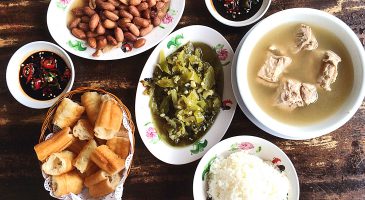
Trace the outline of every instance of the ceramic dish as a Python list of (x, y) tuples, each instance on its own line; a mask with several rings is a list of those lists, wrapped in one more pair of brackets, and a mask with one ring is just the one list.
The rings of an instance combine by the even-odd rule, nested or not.
[[(7, 67), (6, 76), (7, 85), (12, 95), (17, 101), (25, 106), (38, 109), (47, 108), (53, 105), (58, 99), (61, 96), (65, 93), (71, 90), (74, 81), (75, 73), (73, 64), (71, 59), (65, 51), (61, 48), (55, 44), (43, 41), (36, 41), (25, 45), (20, 48), (14, 53), (9, 62)], [(33, 54), (40, 51), (49, 51), (55, 53), (63, 59), (68, 67), (71, 71), (71, 76), (67, 85), (61, 94), (52, 99), (48, 100), (39, 100), (32, 98), (25, 93), (21, 86), (19, 79), (20, 67), (26, 58)]]
[(256, 22), (257, 21), (262, 18), (262, 17), (267, 11), (271, 3), (271, 0), (263, 0), (263, 2), (260, 8), (255, 15), (245, 20), (241, 21), (233, 21), (225, 18), (217, 12), (216, 8), (214, 7), (213, 0), (205, 0), (206, 7), (207, 7), (210, 13), (215, 19), (224, 24), (229, 26), (238, 27), (246, 26)]
[(193, 187), (193, 194), (195, 200), (203, 200), (208, 199), (207, 192), (207, 175), (209, 172), (209, 167), (212, 161), (217, 156), (223, 156), (225, 157), (234, 152), (241, 151), (245, 151), (251, 154), (259, 157), (264, 160), (268, 161), (272, 161), (273, 165), (284, 165), (284, 171), (289, 179), (290, 187), (288, 195), (288, 200), (298, 200), (300, 191), (299, 186), (299, 182), (297, 174), (295, 169), (292, 163), (285, 153), (282, 150), (272, 143), (266, 140), (257, 137), (249, 136), (237, 136), (235, 137), (229, 138), (222, 141), (217, 144), (208, 151), (200, 161), (198, 165), (194, 176)]
[(47, 14), (47, 25), (51, 35), (58, 44), (69, 52), (80, 57), (95, 60), (113, 60), (125, 58), (139, 54), (148, 50), (156, 45), (167, 36), (171, 33), (178, 23), (183, 13), (185, 5), (185, 0), (171, 0), (170, 9), (159, 27), (155, 27), (152, 32), (145, 36), (146, 43), (142, 48), (134, 49), (128, 52), (123, 52), (121, 48), (116, 48), (103, 54), (98, 57), (93, 57), (92, 55), (96, 50), (88, 47), (85, 41), (80, 40), (73, 36), (67, 26), (67, 22), (68, 14), (73, 5), (77, 0), (52, 0), (50, 3)]
[[(364, 68), (365, 64), (365, 54), (362, 46), (355, 33), (343, 22), (337, 18), (327, 13), (317, 10), (305, 8), (297, 8), (283, 11), (270, 16), (262, 21), (253, 28), (243, 43), (237, 60), (235, 76), (235, 80), (237, 80), (237, 94), (243, 101), (241, 108), (244, 107), (248, 110), (242, 109), (245, 113), (258, 127), (267, 132), (278, 137), (289, 139), (294, 139), (298, 140), (314, 138), (321, 136), (337, 129), (347, 122), (355, 113), (361, 104), (365, 94), (364, 80), (365, 74)], [(330, 117), (316, 123), (300, 126), (289, 125), (274, 119), (263, 111), (254, 100), (248, 86), (248, 82), (246, 78), (241, 78), (247, 76), (247, 63), (253, 48), (258, 41), (268, 32), (276, 27), (290, 22), (305, 23), (316, 25), (331, 31), (339, 38), (351, 54), (351, 58), (354, 68), (354, 85), (349, 96), (341, 108)]]
[(156, 157), (162, 161), (172, 164), (185, 164), (196, 160), (202, 157), (206, 151), (219, 141), (224, 135), (229, 126), (235, 112), (236, 104), (231, 85), (231, 63), (233, 56), (233, 51), (231, 47), (224, 37), (216, 31), (208, 27), (202, 26), (189, 26), (176, 31), (169, 36), (156, 47), (149, 58), (141, 74), (140, 81), (146, 78), (151, 78), (159, 56), (160, 51), (163, 50), (166, 56), (177, 50), (177, 48), (185, 44), (189, 41), (206, 43), (215, 49), (223, 65), (224, 82), (223, 99), (226, 109), (219, 112), (214, 123), (207, 133), (199, 140), (193, 144), (185, 147), (173, 147), (162, 140), (152, 122), (152, 117), (149, 105), (150, 96), (142, 94), (146, 88), (139, 82), (136, 95), (135, 109), (137, 126), (142, 140), (150, 152)]

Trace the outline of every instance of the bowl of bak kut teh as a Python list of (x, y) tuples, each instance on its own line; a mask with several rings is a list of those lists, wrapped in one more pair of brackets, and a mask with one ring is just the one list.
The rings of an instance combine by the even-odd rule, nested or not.
[(343, 21), (325, 12), (313, 9), (303, 8), (296, 8), (279, 12), (268, 17), (255, 26), (246, 37), (238, 54), (235, 78), (237, 82), (237, 88), (236, 95), (243, 100), (243, 112), (261, 129), (280, 138), (299, 140), (318, 137), (336, 130), (350, 120), (360, 106), (364, 98), (365, 56), (363, 47), (356, 35)]
[(60, 96), (71, 90), (75, 76), (74, 67), (71, 59), (65, 51), (55, 44), (43, 41), (35, 41), (27, 44), (18, 49), (13, 55), (10, 60), (7, 67), (6, 76), (7, 85), (12, 95), (17, 101), (25, 106), (38, 109), (47, 108), (53, 105)]

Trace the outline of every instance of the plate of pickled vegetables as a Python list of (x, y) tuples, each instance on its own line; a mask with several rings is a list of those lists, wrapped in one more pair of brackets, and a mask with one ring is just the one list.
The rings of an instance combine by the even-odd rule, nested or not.
[(237, 104), (235, 100), (231, 84), (231, 65), (234, 53), (230, 45), (222, 35), (213, 29), (203, 26), (196, 25), (186, 27), (173, 32), (157, 46), (148, 59), (141, 74), (137, 88), (135, 108), (137, 126), (142, 140), (150, 152), (157, 158), (166, 163), (178, 165), (192, 162), (202, 157), (208, 150), (222, 139), (230, 124)]

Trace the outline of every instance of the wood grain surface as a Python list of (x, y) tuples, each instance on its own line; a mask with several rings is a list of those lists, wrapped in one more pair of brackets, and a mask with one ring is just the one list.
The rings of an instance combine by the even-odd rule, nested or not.
[[(21, 46), (32, 41), (41, 40), (54, 42), (47, 29), (46, 16), (49, 0), (1, 0), (0, 5), (0, 154), (0, 199), (52, 199), (43, 188), (43, 180), (33, 148), (38, 139), (41, 125), (47, 110), (38, 110), (25, 107), (18, 103), (11, 95), (7, 88), (5, 76), (7, 63), (14, 52)], [(293, 162), (299, 175), (301, 195), (300, 199), (351, 199), (360, 200), (365, 199), (365, 103), (351, 120), (342, 127), (331, 133), (315, 139), (302, 141), (293, 141), (276, 138), (262, 131), (249, 121), (238, 107), (231, 125), (224, 138), (245, 134), (257, 136), (271, 141), (283, 149)], [(136, 131), (136, 153), (131, 173), (125, 185), (124, 199), (193, 199), (192, 187), (193, 177), (198, 161), (180, 166), (168, 165), (155, 158), (147, 149)], [(135, 92), (139, 76), (146, 61), (152, 50), (150, 50), (137, 56), (121, 60), (111, 61), (93, 61), (84, 59), (71, 55), (77, 73), (75, 79), (74, 88), (82, 86), (96, 86), (118, 95), (134, 115)], [(272, 0), (272, 4), (266, 16), (284, 9), (295, 7), (308, 7), (323, 10), (340, 18), (353, 29), (365, 46), (365, 0)], [(184, 14), (176, 29), (195, 24), (207, 25), (221, 32), (235, 49), (241, 39), (250, 27), (234, 28), (222, 25), (211, 16), (206, 8), (203, 0), (187, 0)]]

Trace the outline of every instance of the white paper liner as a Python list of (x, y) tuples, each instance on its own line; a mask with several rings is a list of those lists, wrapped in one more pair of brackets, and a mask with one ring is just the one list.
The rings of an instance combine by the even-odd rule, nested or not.
[[(134, 149), (133, 142), (133, 136), (131, 128), (129, 124), (128, 118), (126, 113), (123, 109), (123, 123), (124, 129), (125, 127), (128, 132), (128, 134), (131, 146), (130, 147), (130, 153), (127, 157), (125, 161), (125, 167), (123, 171), (122, 172), (122, 178), (118, 185), (113, 193), (111, 193), (108, 195), (101, 198), (93, 198), (89, 196), (88, 190), (85, 186), (81, 193), (77, 195), (72, 193), (68, 195), (65, 195), (59, 198), (54, 195), (53, 192), (52, 187), (51, 176), (45, 174), (42, 170), (42, 174), (45, 180), (44, 185), (45, 190), (49, 191), (50, 196), (51, 196), (58, 199), (65, 200), (87, 200), (85, 199), (92, 200), (121, 200), (122, 198), (123, 190), (123, 186), (127, 176), (126, 176), (129, 169), (131, 167)], [(45, 140), (47, 140), (51, 138), (55, 134), (51, 133), (46, 136)], [(53, 129), (55, 130), (55, 126)]]

